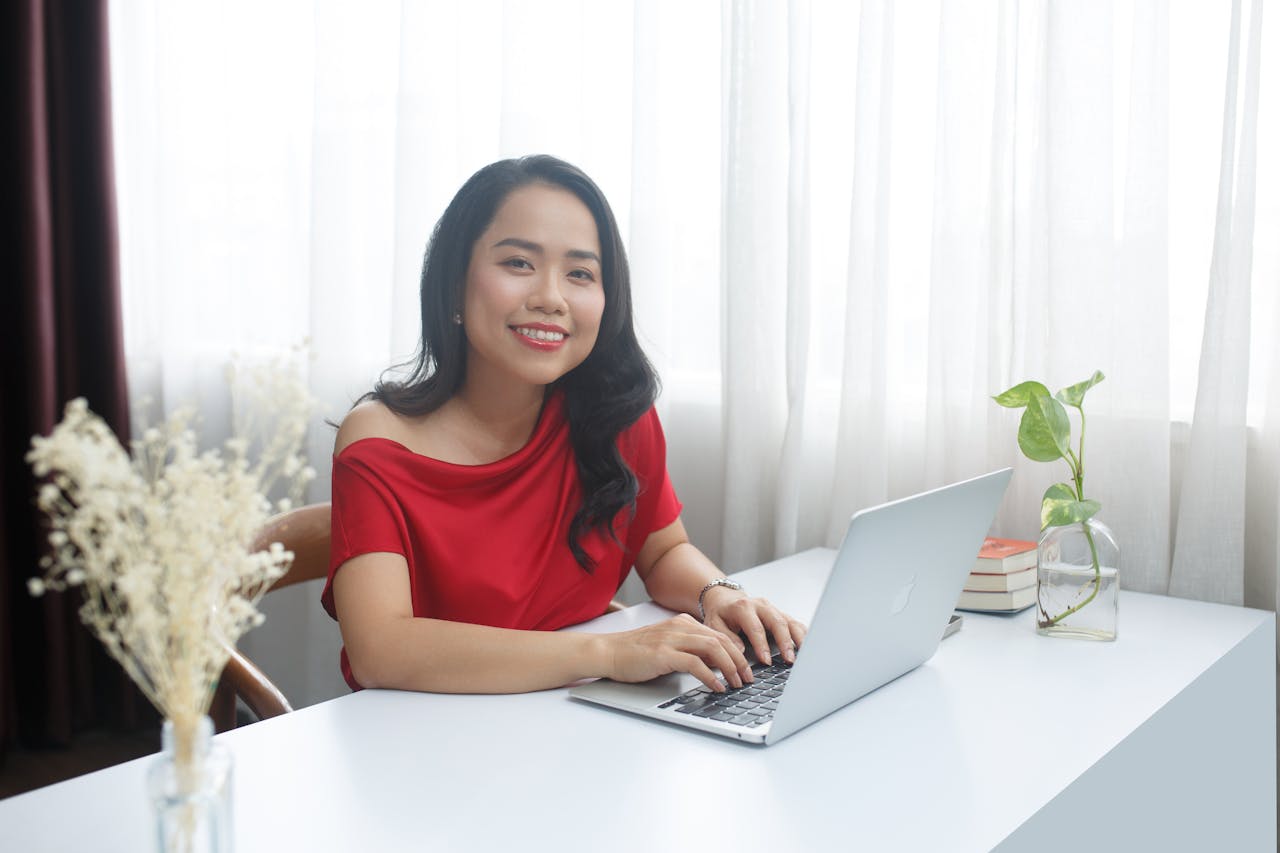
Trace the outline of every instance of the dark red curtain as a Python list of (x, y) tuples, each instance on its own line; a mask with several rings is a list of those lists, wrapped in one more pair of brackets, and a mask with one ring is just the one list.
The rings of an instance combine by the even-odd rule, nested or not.
[(6, 237), (0, 240), (0, 345), (2, 349), (0, 412), (0, 753), (17, 741), (33, 746), (68, 743), (75, 732), (87, 728), (131, 728), (151, 720), (143, 699), (79, 621), (75, 594), (30, 598), (25, 582), (36, 573), (44, 538), (34, 501), (35, 483), (24, 457), (32, 435), (49, 433), (67, 400), (81, 395), (123, 437), (129, 432), (122, 338), (112, 144), (106, 0), (7, 0), (0, 4), (0, 61), (4, 66), (0, 110), (6, 130), (0, 136), (0, 168)]

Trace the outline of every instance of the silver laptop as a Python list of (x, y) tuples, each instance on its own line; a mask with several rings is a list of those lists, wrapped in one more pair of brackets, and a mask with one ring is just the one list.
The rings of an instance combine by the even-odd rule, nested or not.
[(715, 694), (689, 674), (673, 673), (645, 683), (631, 684), (602, 679), (569, 690), (575, 698), (747, 742), (772, 744), (916, 668), (934, 655), (1013, 471), (1007, 469), (864, 510), (852, 516), (811, 620), (810, 630), (793, 666), (780, 660), (754, 663), (755, 683)]

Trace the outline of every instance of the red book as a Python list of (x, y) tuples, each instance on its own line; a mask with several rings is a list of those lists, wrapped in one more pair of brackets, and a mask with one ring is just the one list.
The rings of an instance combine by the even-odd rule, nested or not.
[(987, 537), (980, 549), (973, 573), (981, 575), (986, 574), (1004, 575), (1035, 567), (1037, 562), (1037, 543), (1032, 541)]

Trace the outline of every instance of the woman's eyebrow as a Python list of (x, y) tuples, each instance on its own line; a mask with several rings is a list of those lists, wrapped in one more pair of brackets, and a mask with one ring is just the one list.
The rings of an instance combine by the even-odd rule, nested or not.
[(492, 248), (497, 248), (505, 246), (512, 246), (533, 253), (540, 254), (544, 254), (544, 249), (540, 244), (519, 238), (513, 237), (508, 237), (493, 244)]
[(575, 249), (566, 252), (566, 257), (577, 259), (594, 261), (597, 265), (603, 265), (597, 254), (587, 250)]
[[(543, 246), (535, 242), (515, 237), (508, 237), (493, 244), (492, 248), (497, 248), (505, 246), (512, 246), (536, 254), (546, 254)], [(598, 264), (602, 264), (598, 255), (593, 251), (578, 249), (572, 249), (566, 252), (566, 257), (583, 260), (591, 260)]]

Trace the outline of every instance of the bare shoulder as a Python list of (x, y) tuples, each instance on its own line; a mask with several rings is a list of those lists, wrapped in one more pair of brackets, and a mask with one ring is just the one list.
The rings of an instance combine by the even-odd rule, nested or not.
[(405, 429), (400, 417), (393, 412), (382, 402), (375, 400), (367, 400), (355, 406), (345, 417), (338, 431), (335, 441), (334, 454), (339, 454), (349, 445), (362, 439), (376, 437), (402, 441)]

